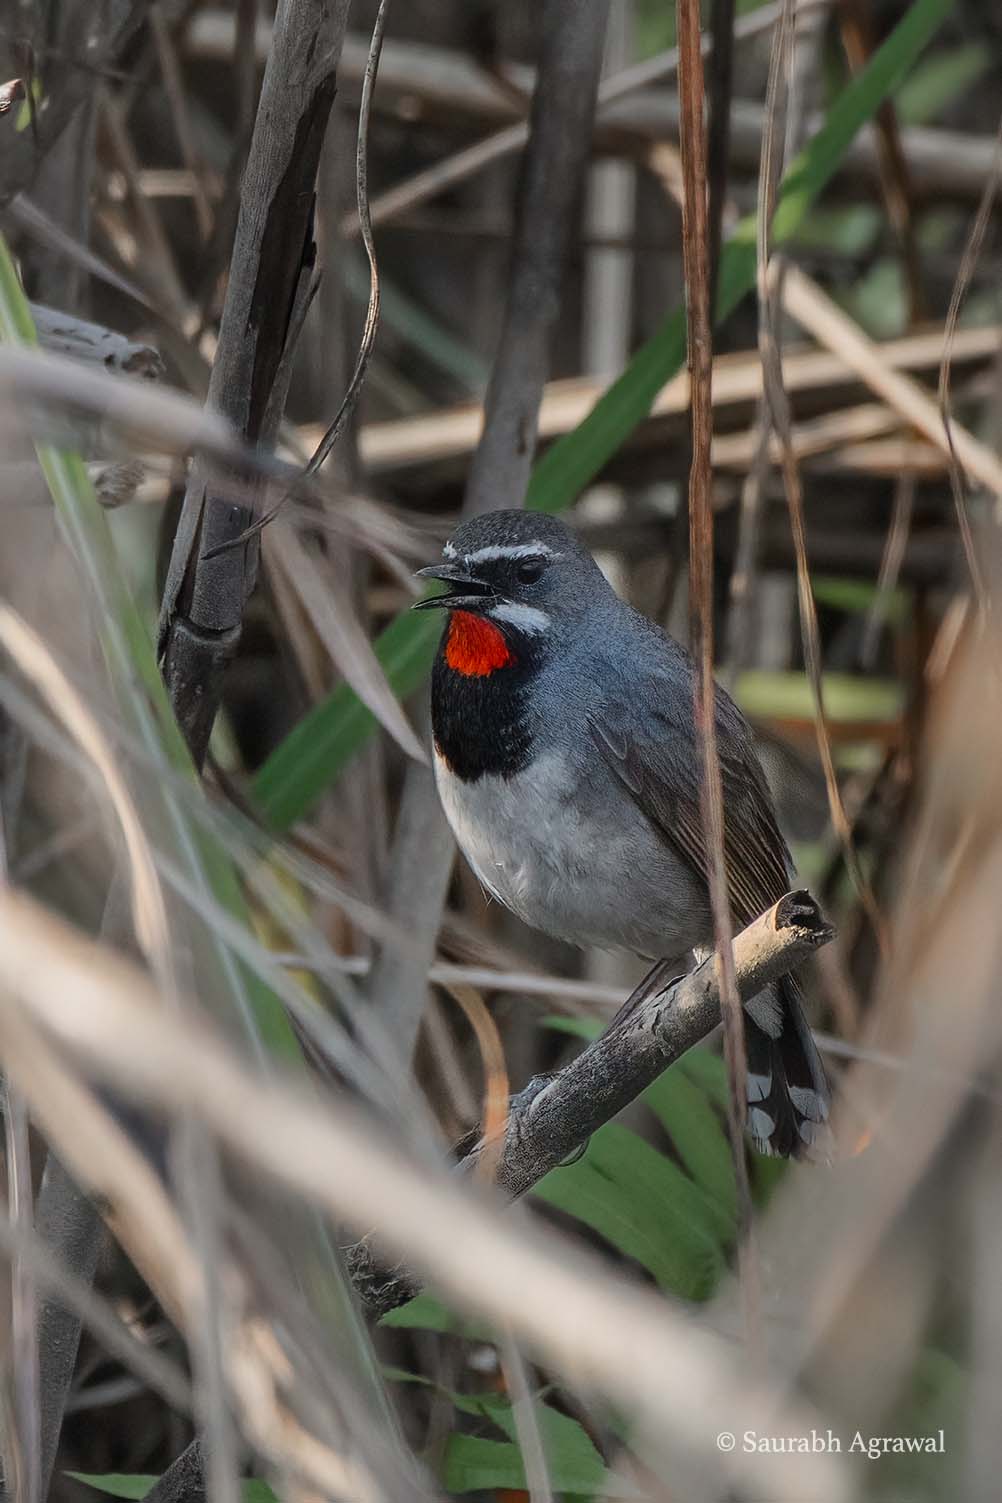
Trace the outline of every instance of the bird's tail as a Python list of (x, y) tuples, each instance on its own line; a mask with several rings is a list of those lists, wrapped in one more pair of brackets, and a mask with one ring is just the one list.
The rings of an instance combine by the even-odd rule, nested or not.
[(825, 1071), (802, 1008), (800, 985), (789, 975), (745, 1005), (745, 1016), (748, 1100), (747, 1129), (759, 1151), (786, 1157), (827, 1157), (829, 1135), (828, 1120), (830, 1093)]

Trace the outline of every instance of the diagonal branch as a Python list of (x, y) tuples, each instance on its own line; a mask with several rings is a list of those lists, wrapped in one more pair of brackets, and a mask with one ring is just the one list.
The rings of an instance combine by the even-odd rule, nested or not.
[[(513, 1199), (523, 1195), (585, 1142), (587, 1138), (636, 1099), (661, 1073), (710, 1032), (721, 1018), (721, 980), (714, 956), (687, 975), (651, 990), (646, 979), (636, 991), (649, 993), (618, 1027), (607, 1030), (554, 1078), (533, 1082), (513, 1099), (494, 1182), (502, 1192)], [(744, 1002), (835, 937), (810, 895), (803, 891), (790, 893), (733, 939), (737, 992)], [(382, 1270), (367, 1243), (360, 1243), (348, 1258), (352, 1279), (370, 1312), (379, 1315), (407, 1300), (418, 1287), (409, 1275)], [(462, 1162), (472, 1168), (489, 1145), (481, 1143)]]
[[(193, 1007), (183, 1018), (158, 1004), (158, 994), (137, 968), (82, 936), (23, 896), (0, 892), (0, 1057), (30, 1100), (41, 1127), (114, 1204), (124, 1236), (169, 1308), (190, 1324), (198, 1269), (158, 1182), (149, 1183), (141, 1157), (94, 1110), (95, 1099), (79, 1078), (95, 1075), (141, 1102), (198, 1118), (246, 1163), (356, 1230), (378, 1226), (381, 1244), (452, 1295), (458, 1304), (508, 1328), (543, 1361), (625, 1410), (657, 1451), (717, 1457), (715, 1439), (721, 1415), (739, 1432), (807, 1434), (815, 1417), (770, 1387), (762, 1372), (740, 1365), (732, 1345), (705, 1331), (657, 1296), (617, 1279), (599, 1278), (594, 1260), (570, 1256), (566, 1241), (500, 1218), (482, 1199), (392, 1147), (373, 1119), (333, 1093), (324, 1101), (254, 1074)], [(612, 1113), (626, 1096), (627, 1076), (606, 1066), (636, 1064), (628, 1085), (635, 1093), (720, 1017), (716, 967), (711, 962), (634, 1011), (627, 1025), (606, 1035), (558, 1078), (520, 1098), (530, 1136), (558, 1150), (557, 1108), (581, 1107), (567, 1143)], [(249, 1377), (236, 1390), (251, 1441), (274, 1464), (301, 1473), (304, 1485), (326, 1496), (363, 1496), (343, 1471), (355, 1459), (313, 1442), (274, 1385), (289, 1374), (282, 1344), (241, 1341), (232, 1356)], [(751, 996), (832, 936), (807, 894), (790, 894), (737, 938), (735, 948), (740, 984)], [(786, 1503), (846, 1499), (839, 1458), (782, 1455), (756, 1477), (764, 1495)], [(747, 1458), (740, 1455), (726, 1482), (748, 1481)], [(606, 1086), (599, 1111), (592, 1102), (598, 1080)]]

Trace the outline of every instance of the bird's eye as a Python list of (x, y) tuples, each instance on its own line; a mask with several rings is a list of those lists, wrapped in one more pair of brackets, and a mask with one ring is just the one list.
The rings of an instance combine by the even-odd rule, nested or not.
[(518, 564), (515, 571), (518, 582), (525, 585), (533, 584), (541, 578), (545, 568), (545, 563), (543, 559), (535, 557), (525, 559)]

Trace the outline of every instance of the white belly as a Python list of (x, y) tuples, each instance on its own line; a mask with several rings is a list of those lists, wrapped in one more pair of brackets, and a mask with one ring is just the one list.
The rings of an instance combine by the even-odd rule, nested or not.
[(436, 752), (435, 773), (442, 805), (459, 845), (484, 888), (529, 925), (578, 945), (627, 950), (646, 956), (677, 956), (700, 941), (705, 901), (686, 866), (611, 782), (607, 799), (589, 799), (584, 809), (565, 760), (555, 751), (538, 755), (524, 770), (509, 779), (486, 775), (473, 782), (460, 781)]

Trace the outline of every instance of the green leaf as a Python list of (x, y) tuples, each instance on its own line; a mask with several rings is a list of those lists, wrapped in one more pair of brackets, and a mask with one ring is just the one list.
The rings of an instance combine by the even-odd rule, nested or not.
[(722, 1225), (719, 1209), (675, 1164), (631, 1131), (617, 1124), (608, 1124), (593, 1135), (581, 1160), (551, 1171), (534, 1189), (531, 1194), (588, 1225), (611, 1245), (646, 1268), (663, 1288), (690, 1300), (708, 1298), (725, 1266), (725, 1246), (730, 1228)]
[[(863, 580), (812, 574), (811, 585), (816, 600), (819, 604), (835, 608), (849, 614), (864, 614), (872, 608), (880, 593), (876, 584)], [(899, 586), (888, 592), (885, 598), (882, 619), (892, 623), (900, 623), (906, 616), (910, 599), (909, 590)]]
[(736, 1189), (730, 1146), (725, 1125), (704, 1089), (678, 1065), (666, 1071), (642, 1096), (661, 1122), (686, 1170), (693, 1180), (708, 1196), (712, 1205), (719, 1208), (724, 1219), (725, 1235), (733, 1235), (737, 1212)]
[[(526, 1480), (512, 1405), (505, 1399), (481, 1399), (461, 1405), (468, 1412), (481, 1412), (510, 1437), (505, 1441), (457, 1433), (449, 1437), (443, 1465), (443, 1484), (450, 1494), (495, 1488), (526, 1489)], [(622, 1495), (623, 1488), (610, 1492), (610, 1478), (601, 1457), (578, 1422), (547, 1405), (538, 1404), (534, 1407), (553, 1491), (562, 1494), (572, 1492), (583, 1496)]]
[(449, 1437), (443, 1462), (442, 1481), (447, 1493), (454, 1494), (499, 1488), (522, 1489), (526, 1487), (525, 1473), (520, 1451), (516, 1445), (510, 1442), (463, 1434), (454, 1434)]
[[(525, 1486), (518, 1443), (518, 1428), (510, 1399), (500, 1394), (463, 1395), (428, 1378), (396, 1368), (383, 1367), (383, 1375), (390, 1380), (433, 1388), (445, 1395), (460, 1412), (471, 1417), (485, 1419), (507, 1435), (505, 1443), (464, 1434), (452, 1435), (444, 1461), (445, 1482), (450, 1493), (483, 1488)], [(591, 1495), (598, 1491), (608, 1492), (608, 1479), (602, 1458), (578, 1421), (541, 1402), (534, 1402), (534, 1412), (548, 1466), (548, 1475), (556, 1490)]]
[[(726, 1102), (726, 1084), (722, 1059), (703, 1050), (715, 1082), (712, 1090), (686, 1070), (684, 1058), (671, 1066), (640, 1096), (661, 1122), (685, 1168), (693, 1180), (725, 1214), (722, 1234), (729, 1238), (735, 1228), (736, 1192), (730, 1150), (725, 1127), (712, 1102), (719, 1101), (718, 1083), (722, 1085)], [(603, 1025), (598, 1020), (557, 1015), (543, 1019), (544, 1025), (555, 1031), (568, 1033), (590, 1041), (599, 1035)]]
[(113, 1497), (128, 1499), (142, 1499), (159, 1479), (156, 1475), (111, 1473), (105, 1474), (88, 1474), (71, 1471), (66, 1474), (75, 1480)]
[[(15, 117), (14, 127), (15, 133), (22, 133), (28, 130), (31, 124), (32, 114), (32, 105), (26, 96), (21, 103)], [(45, 97), (40, 77), (35, 76), (31, 83), (31, 96), (36, 117), (41, 107)]]
[[(264, 820), (277, 831), (286, 830), (301, 818), (376, 727), (376, 719), (347, 685), (342, 684), (298, 723), (261, 768), (253, 781), (253, 799)], [(374, 649), (392, 690), (402, 699), (417, 690), (428, 675), (436, 650), (441, 624), (435, 613), (399, 615), (378, 638)]]
[(688, 1052), (679, 1062), (677, 1066), (686, 1076), (700, 1087), (711, 1101), (722, 1111), (726, 1111), (728, 1100), (728, 1087), (723, 1059), (714, 1049), (703, 1047), (696, 1047)]
[[(556, 442), (536, 464), (526, 496), (526, 506), (554, 512), (567, 508), (649, 412), (658, 391), (680, 370), (685, 354), (685, 313), (681, 307), (637, 354), (575, 430)], [(823, 126), (788, 169), (782, 184), (773, 226), (774, 241), (788, 240), (801, 226), (808, 209), (829, 181), (856, 133), (903, 81), (918, 56), (952, 8), (952, 0), (915, 0), (897, 27), (836, 100)], [(253, 782), (252, 795), (264, 819), (277, 831), (285, 830), (308, 811), (373, 729), (376, 721), (350, 691), (340, 688), (311, 710), (268, 759)], [(375, 650), (392, 686), (403, 696), (419, 687), (432, 657), (438, 625), (424, 616), (400, 616), (380, 637)], [(742, 220), (721, 256), (717, 318), (725, 318), (754, 287), (756, 260), (754, 215)]]
[(596, 1039), (603, 1030), (604, 1024), (600, 1019), (556, 1014), (544, 1016), (541, 1020), (542, 1025), (552, 1031), (560, 1032), (589, 1041)]
[(993, 51), (985, 42), (973, 42), (948, 51), (942, 51), (922, 62), (897, 92), (895, 101), (899, 122), (905, 126), (924, 125), (937, 118), (949, 104), (972, 87), (993, 65)]
[[(39, 443), (36, 452), (56, 511), (95, 602), (102, 649), (124, 723), (135, 736), (154, 767), (181, 774), (197, 788), (197, 777), (166, 693), (146, 626), (124, 581), (106, 514), (99, 504), (79, 455)], [(298, 1040), (281, 1003), (257, 978), (247, 972), (210, 926), (194, 928), (195, 962), (205, 994), (241, 1022), (258, 1053), (297, 1061), (302, 1058)], [(242, 892), (231, 862), (221, 846), (198, 828), (174, 792), (170, 777), (149, 781), (149, 798), (144, 813), (150, 833), (190, 880), (195, 891), (213, 897), (246, 927), (247, 917)], [(6, 243), (0, 235), (0, 339), (33, 348), (38, 342), (34, 322)]]
[[(69, 1471), (66, 1475), (107, 1495), (122, 1499), (139, 1500), (144, 1498), (158, 1480), (158, 1476), (146, 1474), (91, 1474)], [(244, 1479), (241, 1490), (243, 1503), (278, 1503), (277, 1495), (267, 1483), (258, 1479)]]
[(391, 1328), (425, 1330), (434, 1332), (459, 1334), (475, 1339), (492, 1340), (490, 1328), (480, 1321), (463, 1316), (448, 1307), (432, 1294), (422, 1291), (405, 1304), (384, 1314), (379, 1321), (379, 1325)]
[[(857, 721), (893, 722), (901, 715), (904, 702), (904, 689), (899, 682), (837, 673), (824, 673), (823, 678), (825, 713), (828, 720), (846, 723)], [(749, 670), (738, 675), (733, 696), (744, 712), (753, 717), (809, 719), (813, 717), (813, 695), (805, 673), (796, 671)]]

